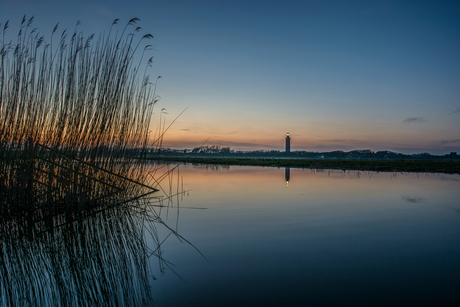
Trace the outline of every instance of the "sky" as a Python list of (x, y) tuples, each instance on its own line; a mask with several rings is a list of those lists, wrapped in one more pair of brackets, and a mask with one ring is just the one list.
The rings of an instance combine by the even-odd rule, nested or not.
[(237, 150), (284, 150), (284, 138), (288, 131), (291, 137), (291, 150), (321, 151), (366, 149), (395, 151), (409, 154), (425, 152), (436, 154), (460, 153), (460, 1), (327, 1), (238, 1), (212, 1), (156, 0), (110, 1), (0, 0), (0, 23), (10, 20), (10, 31), (18, 27), (24, 15), (34, 17), (34, 24), (47, 39), (58, 21), (60, 29), (74, 30), (77, 21), (82, 21), (78, 28), (86, 35), (108, 31), (114, 19), (118, 18), (122, 26), (134, 17), (139, 18), (142, 31), (153, 35), (153, 65), (148, 72), (153, 79), (159, 76), (157, 92), (161, 97), (152, 120), (152, 132), (157, 128), (161, 117), (167, 125), (179, 116), (165, 135), (163, 146), (175, 148), (193, 148), (203, 144), (225, 146)]

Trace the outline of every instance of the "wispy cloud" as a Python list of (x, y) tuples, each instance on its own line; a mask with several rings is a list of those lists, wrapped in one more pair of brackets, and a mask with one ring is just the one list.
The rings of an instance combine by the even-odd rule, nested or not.
[(457, 213), (460, 214), (460, 209), (455, 208), (450, 206), (445, 206), (453, 210)]
[(440, 143), (444, 145), (449, 144), (460, 142), (460, 139), (456, 139), (454, 140), (441, 140)]
[(424, 118), (420, 117), (411, 117), (413, 118), (408, 118), (404, 119), (402, 123), (423, 123), (427, 121)]
[(453, 111), (448, 114), (448, 115), (457, 114), (455, 113), (460, 113), (460, 107), (457, 108)]
[(95, 12), (101, 15), (108, 16), (112, 16), (114, 15), (112, 11), (107, 8), (107, 7), (99, 5), (99, 6), (93, 8)]
[(237, 142), (225, 140), (214, 140), (211, 142), (213, 146), (214, 145), (226, 146), (235, 147), (240, 147), (238, 148), (245, 147), (258, 148), (273, 149), (280, 147), (278, 146), (274, 146), (262, 144), (254, 142)]
[(182, 131), (190, 131), (190, 129), (179, 129)]
[(322, 142), (332, 142), (336, 143), (345, 142), (361, 142), (360, 140), (352, 139), (331, 139), (329, 140), (325, 140)]
[(413, 197), (406, 195), (400, 197), (402, 198), (402, 199), (407, 202), (414, 203), (420, 203), (425, 201), (425, 199), (420, 197)]

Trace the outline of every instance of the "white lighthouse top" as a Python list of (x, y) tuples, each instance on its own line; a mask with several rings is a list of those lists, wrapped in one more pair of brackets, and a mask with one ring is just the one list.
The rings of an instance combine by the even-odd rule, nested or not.
[(289, 137), (289, 131), (287, 134), (287, 137)]

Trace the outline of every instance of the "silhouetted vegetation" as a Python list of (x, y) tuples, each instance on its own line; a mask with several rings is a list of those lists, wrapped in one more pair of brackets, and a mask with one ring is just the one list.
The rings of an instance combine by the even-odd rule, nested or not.
[[(150, 136), (149, 132), (153, 108), (158, 99), (155, 93), (156, 84), (150, 82), (147, 69), (151, 62), (141, 71), (142, 58), (149, 45), (143, 46), (144, 40), (152, 38), (151, 34), (139, 35), (138, 18), (133, 18), (122, 29), (116, 30), (118, 20), (114, 21), (108, 33), (86, 37), (77, 28), (70, 34), (65, 30), (58, 36), (58, 25), (53, 29), (49, 43), (32, 27), (33, 17), (28, 20), (24, 16), (15, 41), (8, 39), (8, 21), (0, 27), (0, 139), (0, 306), (151, 306), (153, 302), (149, 282), (148, 257), (157, 256), (161, 270), (170, 264), (161, 257), (161, 243), (167, 239), (158, 237), (157, 224), (165, 227), (167, 233), (187, 242), (165, 223), (153, 208), (171, 205), (173, 195), (180, 194), (178, 184), (176, 191), (172, 190), (172, 174), (176, 168), (145, 161)], [(169, 188), (163, 188), (160, 183), (166, 179)], [(162, 128), (160, 124), (158, 141), (162, 138)]]
[[(121, 206), (105, 207), (98, 211), (83, 215), (80, 211), (62, 213), (33, 220), (29, 215), (12, 217), (0, 216), (0, 306), (152, 306), (154, 302), (151, 289), (152, 274), (150, 269), (151, 257), (157, 257), (160, 272), (171, 265), (162, 256), (161, 244), (168, 238), (176, 237), (183, 242), (188, 242), (173, 229), (164, 223), (161, 217), (161, 208), (170, 206), (173, 199), (180, 200), (170, 194), (163, 194), (155, 196), (151, 195), (134, 199)], [(167, 169), (162, 176), (168, 179), (164, 190), (171, 189), (172, 173)], [(151, 170), (158, 172), (161, 165), (150, 165)], [(165, 238), (161, 237), (158, 231), (161, 227), (163, 233), (170, 234)]]
[(139, 36), (140, 27), (135, 26), (139, 19), (133, 18), (120, 31), (115, 29), (119, 20), (114, 21), (108, 33), (86, 37), (78, 29), (78, 23), (73, 34), (63, 30), (59, 36), (57, 24), (52, 33), (49, 43), (32, 25), (33, 17), (28, 20), (24, 17), (15, 41), (8, 39), (8, 21), (0, 27), (0, 149), (0, 213), (4, 215), (22, 215), (24, 210), (35, 213), (39, 210), (60, 212), (64, 210), (87, 210), (97, 205), (119, 203), (137, 195), (138, 188), (145, 188), (141, 157), (145, 156), (153, 107), (157, 99), (155, 95), (155, 85), (150, 82), (145, 70), (135, 63), (141, 59), (149, 45), (144, 47), (143, 41), (153, 37), (149, 34)]
[(379, 151), (375, 152), (370, 150), (355, 150), (347, 152), (342, 151), (320, 152), (296, 151), (291, 151), (289, 154), (283, 151), (275, 150), (238, 151), (230, 149), (230, 147), (214, 146), (202, 146), (191, 149), (180, 149), (162, 148), (161, 154), (165, 156), (218, 156), (216, 155), (232, 157), (265, 157), (269, 158), (284, 157), (294, 158), (327, 159), (395, 159), (399, 160), (403, 159), (428, 160), (460, 160), (460, 156), (455, 151), (445, 155), (432, 155), (428, 153), (424, 153), (408, 155), (389, 151)]
[(356, 150), (348, 152), (340, 151), (320, 152), (295, 151), (290, 153), (274, 150), (238, 151), (232, 150), (228, 147), (212, 146), (202, 146), (189, 150), (177, 150), (168, 148), (162, 149), (161, 155), (146, 154), (148, 159), (176, 162), (228, 165), (247, 165), (256, 166), (289, 167), (319, 169), (361, 170), (383, 172), (429, 172), (452, 173), (460, 173), (460, 155), (454, 152), (447, 155), (437, 156), (426, 153), (409, 155), (387, 151)]
[(367, 159), (294, 159), (285, 158), (281, 159), (273, 158), (240, 158), (212, 157), (157, 157), (154, 159), (164, 161), (200, 164), (234, 165), (263, 166), (272, 167), (286, 167), (316, 169), (358, 170), (382, 172), (419, 172), (460, 174), (460, 161), (440, 160), (389, 160)]

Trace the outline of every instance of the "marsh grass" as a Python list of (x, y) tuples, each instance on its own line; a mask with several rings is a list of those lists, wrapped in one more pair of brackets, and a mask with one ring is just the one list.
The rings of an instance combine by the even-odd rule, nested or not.
[[(0, 305), (6, 306), (153, 306), (152, 292), (150, 288), (149, 257), (154, 256), (158, 257), (161, 267), (168, 263), (161, 256), (161, 243), (156, 229), (159, 218), (149, 207), (148, 201), (144, 199), (132, 207), (125, 206), (104, 210), (83, 219), (75, 220), (72, 216), (63, 214), (50, 218), (35, 226), (18, 223), (18, 219), (3, 223), (0, 252), (2, 263), (0, 270), (1, 279), (0, 296)], [(155, 244), (149, 247), (145, 238), (148, 232)], [(141, 207), (146, 210), (141, 212)]]
[[(143, 44), (151, 35), (139, 35), (141, 28), (135, 25), (140, 21), (135, 17), (119, 30), (115, 19), (108, 33), (86, 37), (76, 28), (70, 36), (65, 29), (59, 36), (57, 26), (53, 29), (49, 44), (32, 26), (33, 17), (28, 20), (24, 17), (15, 41), (8, 41), (8, 21), (0, 29), (0, 276), (0, 306), (151, 306), (153, 302), (149, 281), (149, 257), (156, 257), (161, 271), (172, 265), (163, 258), (161, 246), (166, 239), (175, 237), (182, 242), (189, 242), (178, 234), (179, 197), (184, 195), (179, 179), (179, 167), (144, 160), (147, 151), (155, 147), (159, 152), (164, 134), (167, 129), (160, 116), (160, 123), (152, 145), (149, 132), (154, 106), (159, 98), (156, 94), (156, 83), (150, 82), (147, 69), (153, 61), (150, 57), (144, 69), (142, 65), (145, 51), (151, 46)], [(162, 219), (174, 206), (177, 201), (177, 217), (175, 226), (170, 226)], [(159, 238), (158, 226), (167, 234), (165, 238)]]
[(60, 212), (68, 210), (89, 210), (99, 205), (122, 201), (135, 196), (139, 188), (145, 188), (142, 165), (138, 158), (143, 157), (149, 144), (149, 129), (154, 105), (158, 99), (155, 93), (156, 83), (150, 82), (146, 69), (152, 62), (151, 57), (143, 69), (142, 64), (145, 52), (150, 46), (143, 43), (153, 37), (149, 34), (139, 35), (138, 18), (132, 18), (123, 28), (118, 28), (118, 20), (114, 21), (108, 33), (101, 33), (97, 38), (93, 35), (86, 37), (78, 29), (78, 22), (73, 34), (65, 30), (58, 34), (58, 25), (53, 29), (49, 43), (32, 25), (33, 17), (28, 20), (24, 17), (15, 40), (9, 40), (8, 22), (0, 26), (0, 209), (2, 215), (20, 215), (40, 210)]
[[(0, 306), (152, 306), (154, 302), (151, 286), (152, 277), (151, 272), (152, 257), (158, 260), (159, 271), (163, 272), (167, 268), (174, 272), (174, 267), (163, 257), (162, 244), (168, 239), (177, 239), (183, 242), (191, 243), (177, 233), (180, 197), (185, 194), (179, 179), (179, 167), (160, 163), (147, 163), (144, 168), (147, 185), (155, 187), (158, 191), (154, 194), (148, 186), (137, 190), (137, 197), (133, 197), (108, 205), (95, 207), (90, 210), (69, 210), (53, 215), (43, 214), (39, 219), (32, 215), (14, 216), (0, 216)], [(177, 219), (167, 222), (167, 216), (173, 214), (170, 208), (177, 208)]]

